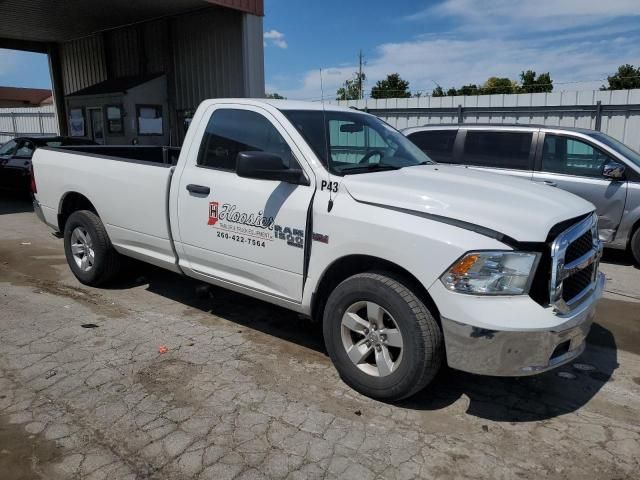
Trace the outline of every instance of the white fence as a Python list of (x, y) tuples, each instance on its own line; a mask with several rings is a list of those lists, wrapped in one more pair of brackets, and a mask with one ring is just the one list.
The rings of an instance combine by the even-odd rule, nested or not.
[(16, 136), (32, 136), (57, 135), (59, 132), (55, 109), (54, 105), (46, 105), (38, 107), (22, 107), (0, 108), (0, 144), (1, 144)]
[(563, 126), (587, 128), (601, 131), (625, 143), (636, 150), (640, 150), (640, 89), (632, 90), (604, 91), (599, 90), (547, 93), (440, 97), (430, 97), (349, 101), (331, 102), (369, 111), (399, 129), (429, 124), (445, 124), (458, 123), (535, 124), (551, 126)]

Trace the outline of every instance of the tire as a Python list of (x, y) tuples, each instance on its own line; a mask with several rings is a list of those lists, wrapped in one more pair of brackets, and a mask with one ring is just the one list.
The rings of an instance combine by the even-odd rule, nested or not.
[(640, 267), (640, 227), (637, 227), (631, 239), (630, 245), (630, 249), (634, 260), (637, 267)]
[(96, 287), (104, 284), (114, 279), (120, 270), (121, 264), (121, 257), (114, 249), (102, 222), (96, 214), (87, 210), (82, 210), (72, 213), (65, 224), (64, 233), (64, 245), (65, 255), (69, 266), (76, 278), (83, 284)]
[[(330, 357), (341, 377), (350, 387), (371, 398), (386, 401), (397, 401), (413, 395), (429, 384), (438, 372), (444, 358), (443, 334), (434, 316), (425, 305), (401, 280), (384, 273), (361, 273), (346, 279), (335, 288), (327, 300), (323, 321), (323, 330), (326, 347)], [(384, 324), (376, 330), (370, 327), (367, 334), (358, 318), (371, 325), (368, 319), (375, 318), (375, 323)], [(358, 363), (351, 359), (348, 350), (355, 357), (364, 356)], [(393, 366), (389, 368), (389, 362), (378, 362), (379, 358), (389, 358)], [(395, 331), (399, 330), (401, 338), (399, 343)], [(383, 331), (389, 333), (383, 340)], [(370, 344), (362, 343), (370, 338)], [(394, 345), (402, 344), (400, 349)]]

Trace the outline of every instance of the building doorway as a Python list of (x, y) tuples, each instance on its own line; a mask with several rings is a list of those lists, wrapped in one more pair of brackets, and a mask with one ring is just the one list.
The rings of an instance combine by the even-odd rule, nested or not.
[(88, 108), (91, 127), (91, 137), (93, 141), (99, 144), (105, 144), (104, 128), (103, 113), (102, 108)]

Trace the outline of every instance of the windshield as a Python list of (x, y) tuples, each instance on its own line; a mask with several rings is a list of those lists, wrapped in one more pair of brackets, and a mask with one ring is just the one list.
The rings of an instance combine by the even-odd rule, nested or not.
[(17, 143), (13, 140), (11, 140), (6, 143), (5, 144), (0, 146), (0, 155), (12, 155), (16, 152), (17, 148)]
[(591, 136), (595, 139), (605, 144), (624, 156), (638, 167), (640, 167), (640, 153), (632, 149), (623, 143), (605, 134), (601, 133), (592, 133)]
[(435, 163), (406, 137), (381, 120), (374, 116), (358, 112), (290, 110), (283, 112), (310, 145), (323, 164), (334, 174), (341, 175), (398, 169), (405, 167)]

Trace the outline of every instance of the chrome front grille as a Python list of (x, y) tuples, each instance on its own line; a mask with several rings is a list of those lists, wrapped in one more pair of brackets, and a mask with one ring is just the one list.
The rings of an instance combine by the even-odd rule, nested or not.
[(599, 261), (602, 255), (603, 243), (598, 239), (597, 216), (595, 213), (559, 234), (552, 244), (551, 249), (551, 257), (552, 263), (550, 285), (550, 297), (551, 303), (560, 314), (568, 313), (580, 304), (595, 288), (597, 280)]

